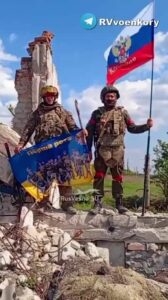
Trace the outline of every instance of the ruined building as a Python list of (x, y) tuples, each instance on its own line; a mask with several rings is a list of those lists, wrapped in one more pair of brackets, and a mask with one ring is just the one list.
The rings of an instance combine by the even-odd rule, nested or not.
[[(15, 80), (15, 87), (18, 94), (18, 102), (15, 111), (15, 115), (13, 119), (13, 130), (8, 126), (4, 124), (0, 124), (0, 181), (8, 183), (11, 177), (11, 170), (4, 145), (6, 141), (9, 145), (12, 156), (14, 153), (14, 149), (17, 144), (19, 140), (19, 135), (21, 134), (25, 124), (31, 112), (36, 109), (41, 100), (39, 96), (39, 92), (42, 86), (47, 85), (55, 85), (59, 88), (57, 75), (55, 67), (53, 63), (52, 51), (51, 46), (51, 42), (54, 35), (50, 32), (44, 31), (42, 36), (35, 38), (33, 42), (29, 42), (28, 49), (29, 56), (21, 58), (21, 68), (16, 71)], [(58, 100), (60, 103), (60, 98)]]
[[(54, 36), (51, 32), (44, 31), (41, 36), (35, 38), (34, 41), (29, 43), (27, 49), (29, 56), (21, 58), (21, 68), (16, 71), (15, 80), (15, 87), (18, 94), (18, 102), (15, 111), (15, 115), (13, 119), (13, 128), (17, 133), (21, 134), (25, 124), (31, 112), (35, 110), (40, 102), (39, 92), (42, 86), (47, 85), (55, 85), (59, 88), (57, 75), (55, 65), (54, 67), (52, 53), (51, 42)], [(59, 100), (60, 103), (60, 97)]]

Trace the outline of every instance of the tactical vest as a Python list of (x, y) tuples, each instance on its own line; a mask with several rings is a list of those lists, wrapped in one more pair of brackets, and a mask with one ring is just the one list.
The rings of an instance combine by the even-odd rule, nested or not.
[(124, 137), (126, 128), (124, 116), (124, 111), (123, 107), (117, 107), (113, 109), (110, 111), (106, 111), (104, 107), (101, 107), (97, 110), (99, 110), (100, 114), (98, 113), (96, 125), (96, 134), (95, 138), (96, 144), (97, 146), (114, 147), (122, 145), (124, 145)]
[(34, 139), (36, 143), (40, 142), (47, 139), (57, 136), (63, 133), (68, 131), (68, 129), (65, 121), (66, 119), (66, 113), (62, 107), (60, 106), (56, 106), (55, 108), (49, 109), (43, 110), (45, 109), (37, 109), (36, 114), (36, 124), (35, 135)]

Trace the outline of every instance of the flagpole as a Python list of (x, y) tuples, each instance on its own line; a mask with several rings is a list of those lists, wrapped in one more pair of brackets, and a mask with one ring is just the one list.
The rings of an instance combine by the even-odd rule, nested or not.
[[(151, 138), (150, 132), (151, 132), (149, 127), (147, 141), (147, 146), (145, 158), (144, 175), (144, 182), (143, 197), (142, 212), (142, 216), (144, 216), (147, 204), (149, 200), (148, 198), (149, 196), (149, 186), (150, 182), (149, 177), (149, 170), (150, 152), (150, 136)], [(152, 117), (152, 113), (153, 95), (153, 83), (154, 65), (154, 55), (152, 61), (151, 78), (151, 83), (150, 100), (149, 117), (150, 118)], [(154, 18), (154, 13), (155, 5), (155, 1), (153, 1), (153, 20)], [(154, 38), (154, 25), (152, 29), (153, 31), (152, 33), (153, 35)]]

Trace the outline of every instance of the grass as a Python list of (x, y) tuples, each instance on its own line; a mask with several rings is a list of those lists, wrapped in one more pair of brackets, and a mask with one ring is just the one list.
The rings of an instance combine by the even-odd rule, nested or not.
[[(130, 201), (134, 201), (137, 199), (142, 197), (143, 195), (143, 191), (144, 179), (142, 175), (126, 175), (125, 178), (123, 185), (124, 191), (124, 198), (126, 202), (132, 200)], [(108, 174), (105, 179), (105, 185), (104, 183), (105, 191), (105, 195), (103, 201), (104, 205), (110, 207), (114, 206), (114, 199), (112, 199), (111, 190), (111, 183), (112, 183), (110, 174), (109, 176)], [(86, 194), (85, 201), (82, 201), (75, 204), (75, 207), (80, 210), (87, 210), (91, 209), (92, 205), (92, 193)], [(151, 201), (153, 200), (152, 199), (156, 199), (163, 198), (163, 196), (159, 187), (158, 187), (152, 182), (150, 185), (151, 195)], [(91, 184), (83, 185), (77, 187), (77, 189), (80, 189), (81, 191), (85, 191), (93, 188), (92, 183)]]

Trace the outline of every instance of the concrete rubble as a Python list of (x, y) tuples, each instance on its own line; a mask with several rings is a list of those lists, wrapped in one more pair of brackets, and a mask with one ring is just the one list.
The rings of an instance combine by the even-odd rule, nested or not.
[[(80, 260), (88, 262), (102, 263), (108, 266), (123, 266), (122, 258), (127, 257), (124, 265), (153, 279), (157, 278), (166, 294), (168, 290), (168, 286), (166, 269), (168, 268), (168, 261), (167, 246), (160, 243), (152, 243), (131, 241), (110, 243), (110, 241), (103, 241), (102, 239), (94, 240), (82, 240), (82, 236), (87, 233), (84, 226), (82, 230), (77, 221), (77, 216), (68, 217), (72, 227), (73, 217), (76, 228), (68, 232), (60, 227), (62, 223), (55, 220), (55, 225), (51, 226), (47, 220), (51, 214), (43, 214), (43, 221), (33, 215), (32, 211), (24, 207), (22, 208), (20, 224), (1, 224), (0, 229), (0, 281), (2, 293), (2, 299), (11, 300), (13, 294), (16, 293), (16, 299), (22, 300), (35, 299), (44, 299), (44, 295), (50, 290), (48, 285), (52, 280), (52, 275), (62, 271), (65, 265), (72, 260)], [(121, 228), (126, 224), (135, 229), (135, 216), (128, 220), (128, 216), (120, 216)], [(114, 215), (109, 218), (117, 228), (119, 221), (118, 215)], [(84, 216), (79, 216), (80, 221), (84, 225), (83, 221)], [(95, 216), (96, 220), (95, 224), (97, 224), (99, 216)], [(94, 217), (92, 217), (92, 227), (94, 222)], [(101, 214), (100, 221), (102, 222), (103, 216)], [(5, 298), (7, 294), (9, 298)]]
[[(2, 293), (2, 299), (11, 300), (15, 292), (16, 296), (16, 299), (21, 300), (32, 299), (36, 300), (41, 299), (37, 294), (38, 293), (43, 297), (41, 291), (40, 293), (37, 287), (36, 293), (31, 290), (39, 282), (45, 278), (50, 278), (53, 273), (57, 270), (60, 270), (65, 261), (77, 257), (81, 257), (88, 260), (93, 259), (100, 259), (101, 255), (94, 244), (90, 242), (82, 245), (74, 239), (82, 233), (78, 230), (72, 238), (70, 234), (56, 227), (51, 227), (46, 224), (39, 221), (32, 225), (27, 225), (28, 220), (27, 218), (25, 223), (21, 218), (21, 223), (17, 225), (6, 225), (0, 226), (0, 281)], [(25, 208), (23, 208), (22, 214), (25, 218), (30, 217), (30, 221), (32, 222), (32, 215), (30, 210), (26, 216), (25, 212)]]
[[(85, 212), (80, 212), (76, 215), (70, 216), (64, 212), (52, 213), (40, 213), (36, 210), (29, 209), (29, 205), (22, 207), (19, 221), (18, 207), (11, 205), (13, 200), (12, 196), (0, 194), (0, 300), (7, 300), (50, 300), (59, 299), (70, 300), (84, 299), (147, 300), (167, 300), (168, 298), (168, 215), (154, 215), (150, 213), (143, 218), (138, 214), (130, 212), (122, 216), (114, 209), (102, 209), (100, 214), (92, 216)], [(59, 103), (61, 98), (57, 74), (52, 58), (51, 42), (54, 36), (51, 32), (44, 31), (41, 36), (35, 38), (28, 46), (28, 57), (22, 57), (20, 69), (16, 71), (15, 80), (15, 86), (18, 96), (18, 101), (15, 111), (11, 129), (8, 125), (0, 124), (0, 183), (12, 185), (13, 178), (4, 144), (8, 143), (10, 151), (12, 155), (31, 112), (35, 110), (40, 102), (40, 88), (45, 85), (56, 85), (59, 90)], [(55, 209), (59, 208), (56, 198)], [(135, 272), (143, 273), (141, 275)], [(30, 142), (27, 147), (31, 146)]]
[[(168, 295), (166, 289), (166, 285), (155, 284), (155, 281), (147, 279), (143, 276), (137, 273), (130, 269), (125, 269), (121, 267), (115, 268), (107, 265), (103, 262), (99, 262), (83, 260), (79, 259), (73, 259), (70, 261), (65, 263), (63, 279), (58, 283), (57, 288), (53, 294), (56, 297), (50, 299), (62, 299), (67, 300), (71, 299), (75, 300), (80, 299), (85, 299), (94, 300), (98, 299), (121, 300), (146, 300), (150, 299), (155, 300), (166, 300)], [(56, 277), (55, 279), (55, 288), (56, 286)]]
[[(7, 153), (4, 144), (7, 143), (8, 143), (11, 154), (12, 155), (14, 154), (14, 150), (19, 141), (20, 136), (11, 128), (7, 125), (3, 124), (0, 124), (0, 181), (1, 181), (7, 184), (11, 184), (13, 180), (13, 177), (10, 165), (8, 161)], [(26, 147), (30, 147), (31, 145), (29, 142)]]

